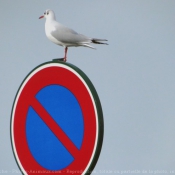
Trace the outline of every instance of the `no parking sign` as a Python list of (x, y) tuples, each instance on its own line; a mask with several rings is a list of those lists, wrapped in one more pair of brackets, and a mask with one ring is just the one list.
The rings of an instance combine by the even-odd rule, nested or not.
[(42, 64), (30, 72), (21, 85), (16, 95), (12, 110), (11, 123), (11, 138), (14, 155), (22, 173), (27, 175), (40, 173), (43, 174), (47, 173), (48, 174), (90, 174), (95, 166), (99, 156), (101, 149), (103, 137), (103, 118), (101, 105), (96, 90), (86, 75), (79, 69), (73, 65), (66, 63), (53, 61)]

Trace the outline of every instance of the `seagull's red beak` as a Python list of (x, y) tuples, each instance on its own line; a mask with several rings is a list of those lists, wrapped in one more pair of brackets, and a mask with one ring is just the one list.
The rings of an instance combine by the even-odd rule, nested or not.
[(39, 19), (44, 18), (44, 16), (40, 16)]

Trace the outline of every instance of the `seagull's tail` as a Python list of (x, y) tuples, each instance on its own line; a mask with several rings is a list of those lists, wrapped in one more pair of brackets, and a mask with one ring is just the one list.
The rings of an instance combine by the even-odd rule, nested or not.
[(104, 44), (108, 45), (108, 43), (102, 42), (100, 41), (109, 41), (105, 39), (101, 39), (93, 38), (91, 40), (92, 43), (97, 44)]

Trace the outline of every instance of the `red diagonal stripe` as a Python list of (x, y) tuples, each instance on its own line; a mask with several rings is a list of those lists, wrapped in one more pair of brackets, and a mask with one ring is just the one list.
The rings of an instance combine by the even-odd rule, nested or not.
[(70, 139), (57, 123), (55, 121), (46, 110), (39, 102), (37, 99), (33, 98), (31, 106), (32, 106), (35, 111), (45, 123), (49, 128), (55, 135), (65, 147), (70, 153), (74, 158), (78, 155), (79, 151), (72, 141)]

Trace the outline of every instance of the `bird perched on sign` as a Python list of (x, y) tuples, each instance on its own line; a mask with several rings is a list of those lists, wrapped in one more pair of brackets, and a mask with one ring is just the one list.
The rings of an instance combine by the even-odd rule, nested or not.
[(46, 10), (43, 15), (39, 17), (39, 19), (44, 18), (46, 18), (45, 27), (45, 31), (47, 38), (51, 41), (56, 44), (64, 47), (65, 49), (65, 54), (63, 60), (64, 61), (66, 62), (67, 58), (67, 55), (68, 47), (75, 47), (82, 46), (91, 48), (95, 49), (94, 47), (90, 45), (90, 43), (99, 44), (108, 44), (103, 42), (108, 40), (104, 39), (90, 38), (84, 35), (80, 34), (73, 30), (63, 25), (56, 21), (55, 15), (53, 11), (49, 9), (50, 10)]

